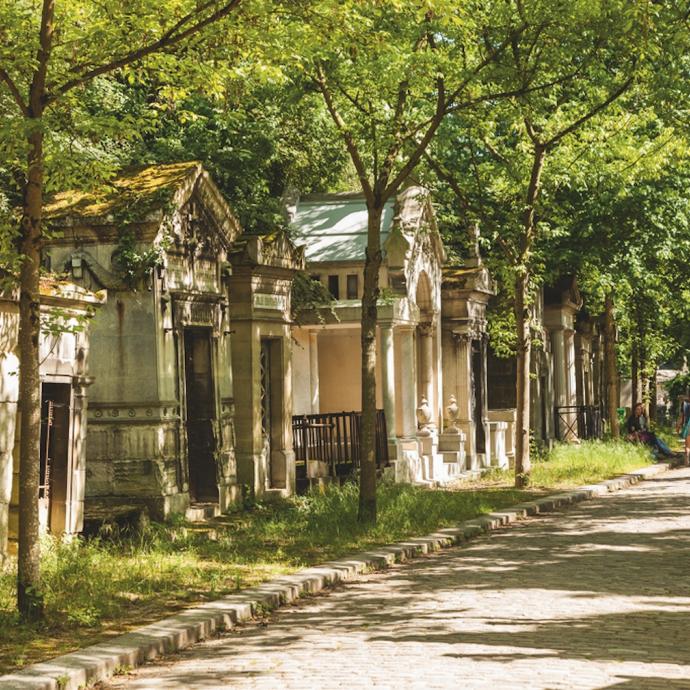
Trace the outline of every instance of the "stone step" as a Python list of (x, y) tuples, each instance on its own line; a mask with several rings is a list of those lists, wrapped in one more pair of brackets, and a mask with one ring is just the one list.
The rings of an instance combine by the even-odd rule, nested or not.
[(220, 508), (217, 502), (205, 502), (203, 503), (194, 503), (189, 506), (185, 512), (185, 519), (189, 522), (200, 522), (214, 518), (220, 515)]

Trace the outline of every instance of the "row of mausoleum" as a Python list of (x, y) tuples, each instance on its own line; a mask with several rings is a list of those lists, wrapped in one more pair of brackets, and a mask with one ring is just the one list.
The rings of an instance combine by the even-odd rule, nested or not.
[[(42, 309), (47, 321), (42, 333), (41, 519), (43, 527), (57, 533), (78, 533), (86, 522), (136, 514), (145, 509), (158, 518), (181, 512), (191, 520), (227, 511), (249, 492), (266, 499), (351, 475), (359, 462), (361, 405), (360, 324), (367, 217), (365, 200), (356, 193), (294, 197), (287, 211), (292, 232), (258, 236), (244, 233), (221, 193), (199, 163), (151, 166), (125, 172), (102, 194), (59, 194), (45, 210), (52, 231), (42, 259), (48, 272), (60, 278), (42, 282)], [(515, 366), (490, 354), (485, 309), (496, 290), (476, 248), (462, 266), (449, 265), (427, 191), (411, 185), (387, 203), (382, 223), (383, 259), (377, 335), (377, 457), (381, 471), (400, 481), (441, 483), (490, 466), (508, 466), (515, 449)], [(543, 290), (534, 308), (543, 341), (533, 360), (533, 429), (544, 442), (582, 436), (582, 407), (595, 407), (601, 399), (601, 360), (597, 324), (581, 316), (581, 298), (572, 280)], [(0, 298), (0, 549), (16, 529), (18, 418), (17, 302), (13, 294)], [(291, 318), (293, 276), (304, 270), (332, 294), (331, 307), (308, 310), (297, 324)]]

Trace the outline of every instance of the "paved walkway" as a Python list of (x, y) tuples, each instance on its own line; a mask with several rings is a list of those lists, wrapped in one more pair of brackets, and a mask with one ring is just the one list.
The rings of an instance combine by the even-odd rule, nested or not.
[(275, 613), (266, 624), (251, 625), (195, 647), (158, 664), (144, 667), (130, 676), (115, 678), (107, 688), (123, 690), (159, 689), (174, 690), (250, 689), (411, 688), (530, 688), (613, 688), (617, 690), (690, 688), (690, 470), (677, 470), (628, 490), (514, 526), (453, 549), (366, 577), (325, 595), (306, 600)]

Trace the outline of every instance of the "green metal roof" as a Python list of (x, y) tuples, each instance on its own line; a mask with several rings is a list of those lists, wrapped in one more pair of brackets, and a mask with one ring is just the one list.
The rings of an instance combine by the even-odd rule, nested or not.
[[(317, 197), (307, 197), (299, 201), (292, 220), (293, 233), (292, 238), (295, 244), (306, 246), (305, 254), (308, 264), (345, 261), (364, 261), (367, 238), (367, 215), (366, 202), (361, 195), (329, 195)], [(394, 200), (390, 199), (386, 204), (382, 221), (381, 244), (383, 245), (389, 235), (394, 214)]]

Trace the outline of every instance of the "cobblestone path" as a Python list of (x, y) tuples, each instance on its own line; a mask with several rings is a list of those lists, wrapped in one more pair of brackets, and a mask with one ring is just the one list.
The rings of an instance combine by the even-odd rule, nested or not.
[(149, 688), (204, 690), (218, 689), (435, 688), (613, 688), (617, 690), (690, 688), (690, 470), (677, 470), (631, 489), (514, 526), (456, 548), (402, 565), (274, 613), (267, 625), (249, 625), (126, 676), (114, 679), (107, 688), (126, 690)]

